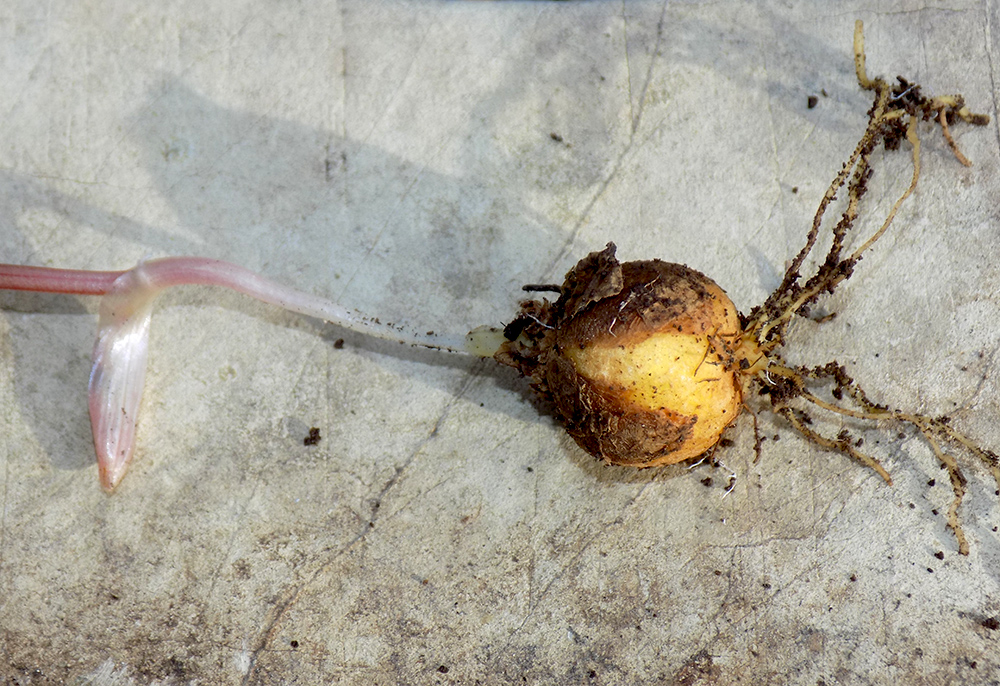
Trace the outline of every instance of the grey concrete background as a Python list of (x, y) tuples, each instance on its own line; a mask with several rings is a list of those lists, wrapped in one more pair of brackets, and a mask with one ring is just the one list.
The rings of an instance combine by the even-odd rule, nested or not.
[[(397, 350), (226, 293), (189, 287), (164, 296), (154, 315), (149, 373), (135, 461), (119, 492), (109, 497), (98, 488), (86, 409), (86, 386), (97, 313), (96, 299), (0, 293), (0, 674), (10, 683), (344, 683), (991, 684), (1000, 681), (1000, 593), (1000, 510), (989, 473), (963, 457), (971, 489), (962, 510), (973, 552), (962, 558), (944, 519), (951, 491), (925, 443), (890, 426), (862, 433), (897, 481), (893, 488), (840, 455), (819, 451), (763, 412), (764, 456), (754, 465), (752, 422), (744, 416), (720, 457), (740, 475), (735, 491), (724, 499), (725, 471), (681, 466), (642, 472), (602, 467), (581, 452), (533, 405), (523, 382), (490, 362)], [(853, 21), (866, 20), (870, 72), (914, 77), (932, 92), (964, 92), (974, 108), (996, 117), (997, 5), (993, 2), (358, 2), (13, 2), (0, 9), (0, 253), (3, 261), (91, 269), (124, 269), (146, 256), (193, 254), (226, 259), (372, 314), (457, 332), (510, 318), (522, 283), (555, 280), (582, 255), (614, 239), (623, 258), (681, 261), (714, 277), (745, 312), (763, 300), (802, 241), (816, 204), (863, 130), (869, 99), (856, 88), (851, 60)], [(995, 450), (1000, 447), (996, 355), (1000, 319), (998, 128), (955, 132), (974, 168), (960, 167), (936, 132), (924, 127), (924, 177), (893, 230), (825, 307), (839, 316), (828, 324), (797, 323), (787, 357), (802, 364), (841, 360), (878, 400), (928, 414), (954, 413), (956, 425)], [(909, 179), (908, 154), (879, 154), (862, 226), (871, 231)], [(324, 438), (315, 448), (301, 442), (314, 425)]]

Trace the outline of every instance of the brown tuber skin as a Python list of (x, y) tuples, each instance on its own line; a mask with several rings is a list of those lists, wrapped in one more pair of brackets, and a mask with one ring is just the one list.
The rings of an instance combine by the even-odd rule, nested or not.
[[(936, 123), (959, 163), (970, 164), (958, 149), (949, 127), (960, 121), (982, 127), (990, 118), (972, 113), (959, 95), (927, 97), (918, 86), (900, 77), (895, 85), (866, 75), (862, 25), (857, 21), (854, 39), (855, 67), (859, 86), (875, 93), (866, 128), (856, 148), (823, 196), (803, 247), (790, 263), (778, 288), (746, 316), (741, 316), (723, 290), (707, 276), (685, 266), (657, 261), (618, 263), (613, 244), (584, 258), (567, 274), (563, 286), (531, 286), (524, 289), (558, 291), (557, 301), (529, 300), (522, 303), (519, 315), (504, 330), (505, 341), (494, 358), (528, 376), (539, 397), (549, 403), (581, 448), (610, 464), (644, 467), (675, 464), (712, 450), (753, 393), (813, 444), (848, 455), (892, 483), (890, 475), (876, 458), (859, 449), (863, 442), (844, 428), (833, 438), (811, 428), (810, 407), (839, 416), (844, 423), (896, 421), (920, 432), (949, 476), (955, 498), (946, 515), (963, 555), (970, 550), (957, 513), (966, 491), (966, 479), (949, 448), (957, 448), (977, 458), (992, 472), (1000, 494), (1000, 456), (979, 446), (952, 427), (948, 417), (932, 417), (906, 412), (873, 402), (837, 361), (814, 367), (787, 365), (779, 354), (792, 318), (808, 315), (818, 299), (849, 279), (866, 251), (885, 233), (904, 201), (912, 194), (920, 174), (918, 123)], [(878, 146), (897, 150), (905, 140), (912, 147), (913, 177), (878, 230), (850, 253), (847, 248), (872, 173), (871, 158)], [(812, 256), (827, 209), (846, 188), (846, 208), (830, 231), (829, 248), (824, 260)], [(803, 269), (811, 265), (812, 275), (804, 276)], [(754, 445), (760, 458), (760, 435)]]
[(551, 403), (569, 433), (584, 450), (612, 464), (645, 467), (676, 463), (700, 455), (713, 446), (740, 411), (743, 394), (739, 374), (741, 330), (737, 310), (723, 290), (708, 277), (685, 266), (656, 260), (621, 263), (615, 258), (615, 246), (611, 245), (586, 257), (568, 273), (559, 299), (553, 304), (530, 301), (505, 333), (518, 335), (503, 345), (495, 358), (532, 378), (535, 391)]

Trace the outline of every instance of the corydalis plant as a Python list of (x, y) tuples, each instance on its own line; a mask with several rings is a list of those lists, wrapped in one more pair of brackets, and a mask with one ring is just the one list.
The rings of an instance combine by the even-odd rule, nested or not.
[(490, 356), (499, 344), (486, 329), (463, 337), (414, 332), (343, 307), (331, 301), (278, 284), (240, 266), (222, 261), (197, 257), (170, 257), (142, 262), (132, 269), (119, 272), (85, 271), (14, 265), (0, 265), (0, 289), (102, 296), (99, 324), (88, 391), (89, 408), (101, 485), (108, 492), (113, 491), (124, 477), (134, 453), (137, 417), (143, 390), (148, 354), (150, 324), (154, 301), (165, 288), (182, 285), (222, 286), (284, 309), (325, 320), (352, 331), (405, 344), (441, 350)]

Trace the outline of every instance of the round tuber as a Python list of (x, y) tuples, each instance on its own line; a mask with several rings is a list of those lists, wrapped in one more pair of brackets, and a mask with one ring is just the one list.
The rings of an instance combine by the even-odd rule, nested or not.
[(534, 389), (552, 405), (569, 433), (582, 448), (610, 463), (642, 467), (676, 463), (700, 455), (713, 446), (740, 411), (743, 392), (739, 371), (745, 358), (737, 309), (722, 289), (708, 277), (685, 266), (656, 260), (618, 263), (614, 244), (610, 243), (604, 250), (587, 256), (567, 274), (559, 299), (553, 304), (532, 302), (505, 332), (516, 337), (503, 344), (495, 357), (534, 379)]

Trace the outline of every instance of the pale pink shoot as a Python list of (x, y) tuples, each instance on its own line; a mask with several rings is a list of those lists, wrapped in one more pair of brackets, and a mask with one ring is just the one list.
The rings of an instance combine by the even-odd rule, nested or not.
[(410, 345), (490, 357), (499, 343), (498, 331), (483, 327), (464, 337), (419, 333), (350, 310), (328, 300), (277, 284), (247, 269), (222, 261), (196, 257), (171, 257), (143, 262), (125, 272), (93, 272), (0, 264), (0, 289), (24, 290), (92, 295), (102, 295), (99, 326), (89, 385), (89, 407), (101, 485), (108, 492), (113, 491), (124, 476), (134, 453), (137, 416), (143, 388), (148, 354), (149, 332), (153, 302), (163, 288), (179, 285), (206, 285), (226, 287), (279, 307), (328, 321), (349, 330)]

